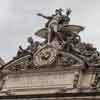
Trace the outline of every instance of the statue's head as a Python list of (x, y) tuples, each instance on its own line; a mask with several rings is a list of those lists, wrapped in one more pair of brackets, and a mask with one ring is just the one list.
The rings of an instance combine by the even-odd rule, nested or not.
[(20, 44), (19, 49), (21, 49), (22, 48)]
[(32, 44), (34, 43), (33, 39), (34, 38), (30, 37), (29, 36), (28, 41), (31, 45)]
[(71, 13), (72, 12), (71, 8), (68, 8), (66, 12), (66, 14), (68, 17)]
[(60, 9), (56, 9), (55, 12), (56, 15), (62, 15), (62, 13), (63, 9), (59, 8)]

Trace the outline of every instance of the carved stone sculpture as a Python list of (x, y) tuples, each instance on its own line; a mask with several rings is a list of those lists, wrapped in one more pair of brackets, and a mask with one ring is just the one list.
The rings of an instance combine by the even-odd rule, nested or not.
[[(56, 9), (54, 15), (48, 16), (39, 13), (37, 14), (48, 20), (46, 24), (43, 28), (39, 30), (35, 33), (34, 34), (45, 39), (45, 41), (41, 43), (37, 42), (34, 41), (32, 37), (29, 37), (28, 40), (29, 45), (24, 49), (20, 46), (16, 56), (15, 59), (13, 59), (0, 67), (0, 73), (1, 77), (0, 84), (0, 92), (4, 93), (7, 95), (18, 95), (20, 94), (24, 96), (24, 95), (28, 93), (33, 95), (41, 94), (41, 96), (48, 93), (49, 94), (55, 96), (55, 95), (64, 94), (64, 97), (68, 92), (68, 100), (70, 99), (69, 96), (71, 93), (76, 95), (76, 93), (80, 94), (85, 93), (88, 95), (88, 92), (94, 89), (95, 90), (100, 89), (100, 54), (97, 50), (96, 48), (95, 48), (89, 43), (82, 42), (80, 37), (79, 32), (84, 30), (84, 27), (77, 25), (70, 25), (70, 19), (69, 15), (71, 14), (71, 10), (69, 9), (68, 8), (65, 14), (62, 13), (63, 9)], [(8, 79), (6, 79), (7, 83), (2, 76), (3, 74), (8, 75)], [(15, 80), (17, 83), (19, 84), (15, 84)], [(59, 100), (61, 99), (59, 98), (55, 98)], [(11, 83), (12, 81), (11, 85), (7, 85)], [(51, 97), (50, 95), (50, 99), (52, 99)], [(77, 99), (79, 98), (75, 98), (73, 99)], [(24, 93), (21, 92), (24, 91)], [(90, 98), (90, 93), (89, 96)]]
[[(13, 68), (11, 67), (9, 68), (18, 70), (21, 69), (27, 69), (27, 67), (22, 68), (23, 64), (25, 64), (25, 66), (31, 66), (33, 65), (34, 67), (37, 66), (48, 66), (53, 64), (60, 65), (68, 66), (72, 66), (76, 64), (82, 65), (86, 64), (86, 66), (94, 66), (96, 63), (96, 65), (100, 63), (100, 55), (98, 51), (92, 45), (88, 43), (87, 44), (82, 42), (80, 37), (79, 32), (83, 30), (84, 29), (82, 26), (74, 25), (69, 25), (70, 18), (69, 17), (71, 10), (69, 9), (67, 9), (66, 14), (62, 14), (63, 9), (56, 9), (55, 12), (55, 14), (50, 16), (46, 16), (42, 14), (38, 13), (38, 15), (43, 17), (44, 18), (48, 19), (48, 21), (46, 24), (45, 28), (41, 29), (35, 33), (37, 35), (46, 39), (46, 42), (45, 42), (41, 44), (37, 42), (33, 42), (35, 41), (30, 36), (28, 39), (29, 46), (25, 49), (24, 49), (20, 46), (14, 61), (10, 62), (11, 66), (13, 66)], [(26, 59), (30, 59), (30, 61), (28, 63)], [(17, 65), (20, 66), (18, 69)], [(9, 65), (10, 64), (6, 65), (9, 66)], [(19, 62), (18, 64), (16, 63)], [(25, 63), (26, 61), (27, 63)], [(29, 67), (31, 68), (33, 67)], [(25, 62), (24, 61), (25, 59)]]
[(63, 16), (62, 13), (62, 9), (56, 9), (55, 11), (55, 15), (50, 16), (46, 16), (40, 13), (36, 14), (43, 17), (49, 20), (48, 21), (46, 24), (46, 26), (48, 29), (49, 34), (48, 35), (48, 43), (50, 43), (51, 42), (54, 35), (54, 33), (57, 37), (58, 35), (58, 37), (62, 42), (63, 40), (60, 32), (62, 27), (62, 26), (64, 23), (65, 21), (68, 25), (69, 21), (69, 17), (68, 17), (71, 11), (70, 10), (69, 8), (67, 11), (67, 16)]

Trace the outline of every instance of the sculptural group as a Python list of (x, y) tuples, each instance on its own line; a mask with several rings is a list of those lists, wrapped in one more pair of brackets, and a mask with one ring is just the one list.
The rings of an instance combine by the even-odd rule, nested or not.
[[(37, 31), (35, 34), (36, 35), (40, 37), (45, 38), (45, 41), (41, 43), (40, 43), (36, 41), (35, 43), (32, 37), (29, 37), (28, 40), (29, 46), (25, 49), (23, 49), (20, 45), (16, 56), (13, 60), (12, 62), (15, 61), (15, 63), (10, 63), (14, 66), (17, 66), (16, 63), (21, 66), (22, 62), (25, 63), (25, 61), (24, 61), (27, 57), (28, 55), (29, 62), (25, 65), (30, 66), (31, 69), (33, 65), (34, 66), (49, 66), (53, 64), (65, 66), (67, 67), (77, 65), (75, 64), (83, 65), (87, 66), (87, 68), (91, 66), (98, 65), (100, 61), (100, 54), (92, 45), (92, 44), (81, 42), (81, 38), (79, 34), (79, 32), (84, 30), (84, 27), (77, 25), (70, 25), (70, 19), (71, 9), (67, 9), (65, 14), (63, 13), (63, 9), (60, 8), (55, 10), (55, 14), (54, 14), (50, 16), (46, 16), (40, 13), (36, 14), (39, 16), (43, 16), (42, 17), (48, 20), (46, 24), (45, 23), (45, 27)], [(19, 63), (16, 62), (19, 61)], [(8, 65), (9, 67), (9, 64)]]

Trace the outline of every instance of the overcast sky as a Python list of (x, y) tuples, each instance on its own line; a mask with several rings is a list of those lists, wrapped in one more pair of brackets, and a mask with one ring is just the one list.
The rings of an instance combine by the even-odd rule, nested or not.
[(82, 42), (83, 41), (89, 42), (94, 44), (94, 46), (98, 48), (99, 51), (100, 47), (100, 44), (99, 46), (100, 40), (100, 0), (0, 0), (0, 55), (5, 61), (9, 61), (13, 56), (15, 56), (19, 45), (21, 45), (25, 48), (27, 45), (27, 37), (32, 36), (33, 36), (34, 32), (43, 27), (43, 26), (46, 21), (46, 20), (40, 17), (36, 16), (36, 12), (37, 13), (41, 12), (47, 15), (50, 15), (55, 12), (53, 11), (57, 8), (61, 8), (65, 9), (67, 8), (71, 8), (73, 12), (72, 11), (71, 18), (71, 24), (73, 24), (80, 25), (85, 27), (85, 30), (82, 32), (80, 34), (82, 38)]

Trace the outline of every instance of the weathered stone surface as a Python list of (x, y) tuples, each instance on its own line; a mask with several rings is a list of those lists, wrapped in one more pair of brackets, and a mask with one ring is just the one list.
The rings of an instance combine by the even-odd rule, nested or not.
[[(46, 16), (44, 15), (39, 13), (38, 15), (43, 17), (44, 18), (48, 19), (48, 21), (45, 26), (45, 27), (36, 32), (35, 34), (46, 39), (43, 43), (34, 42), (30, 36), (27, 41), (31, 44), (25, 49), (23, 49), (20, 45), (16, 56), (9, 62), (0, 67), (0, 97), (8, 97), (24, 96), (29, 96), (28, 99), (23, 98), (26, 100), (75, 100), (73, 99), (80, 100), (90, 100), (94, 98), (96, 98), (96, 100), (100, 99), (99, 95), (100, 93), (100, 54), (91, 44), (87, 43), (81, 42), (81, 38), (79, 34), (80, 30), (81, 31), (85, 29), (81, 26), (75, 25), (69, 25), (70, 19), (69, 14), (70, 16), (71, 10), (67, 8), (66, 14), (62, 14), (62, 9), (56, 9), (55, 14), (50, 16)], [(34, 98), (30, 96), (30, 95), (35, 96)], [(94, 97), (93, 98), (94, 95), (94, 91), (96, 96)], [(22, 100), (20, 97), (19, 98), (18, 100)]]

